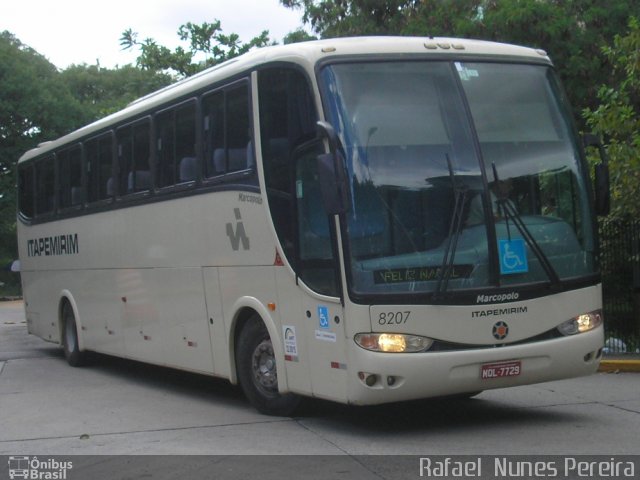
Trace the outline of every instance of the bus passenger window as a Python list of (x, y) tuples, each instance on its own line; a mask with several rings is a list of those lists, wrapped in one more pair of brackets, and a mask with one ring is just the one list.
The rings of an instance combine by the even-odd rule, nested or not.
[(99, 137), (91, 139), (85, 143), (85, 154), (87, 174), (87, 201), (90, 203), (109, 198), (115, 194), (115, 188), (114, 181), (112, 177), (113, 171), (113, 152), (112, 135), (109, 133)]
[(81, 148), (78, 146), (74, 148), (61, 151), (57, 155), (59, 171), (59, 204), (60, 208), (67, 208), (83, 204), (82, 173), (82, 163)]
[(220, 91), (205, 97), (203, 104), (204, 128), (204, 155), (205, 177), (211, 177), (225, 173), (224, 146), (225, 148), (224, 127), (224, 93)]
[(54, 211), (55, 205), (55, 167), (53, 157), (48, 157), (43, 160), (36, 163), (36, 190), (37, 194), (36, 199), (36, 214), (39, 215), (50, 213)]
[(195, 103), (191, 101), (186, 104), (161, 113), (156, 118), (156, 128), (157, 156), (156, 175), (158, 186), (163, 187), (171, 186), (178, 183), (191, 181), (196, 179), (195, 162)]
[(204, 134), (204, 158), (205, 176), (209, 178), (234, 172), (248, 170), (253, 164), (253, 158), (248, 91), (246, 84), (218, 91), (205, 97), (203, 102)]
[(227, 139), (227, 172), (233, 172), (247, 169), (248, 165), (247, 149), (250, 145), (250, 130), (248, 96), (247, 87), (243, 85), (242, 87), (236, 88), (227, 92), (226, 100), (227, 104), (226, 115)]
[(119, 181), (118, 183), (120, 195), (138, 192), (148, 190), (152, 188), (152, 180), (149, 162), (150, 152), (149, 125), (149, 121), (143, 121), (136, 124), (124, 127), (118, 130)]
[(25, 165), (20, 165), (18, 172), (19, 210), (22, 215), (27, 218), (32, 218), (34, 213), (34, 171), (32, 163)]

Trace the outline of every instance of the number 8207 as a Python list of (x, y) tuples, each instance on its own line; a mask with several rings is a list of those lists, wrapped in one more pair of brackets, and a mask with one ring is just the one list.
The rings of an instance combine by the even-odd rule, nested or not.
[(406, 324), (410, 316), (411, 312), (409, 311), (398, 311), (394, 312), (393, 311), (389, 312), (380, 312), (378, 317), (378, 321), (379, 325), (397, 325)]

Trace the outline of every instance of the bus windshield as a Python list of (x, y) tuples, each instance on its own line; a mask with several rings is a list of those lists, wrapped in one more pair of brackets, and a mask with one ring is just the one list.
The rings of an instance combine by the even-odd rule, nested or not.
[(595, 269), (593, 235), (586, 181), (568, 108), (552, 68), (544, 65), (480, 62), (472, 63), (445, 61), (392, 61), (339, 63), (325, 66), (320, 75), (327, 117), (338, 133), (350, 180), (350, 202), (344, 234), (348, 248), (350, 289), (357, 294), (406, 293), (433, 293), (539, 283), (554, 283), (591, 275)]

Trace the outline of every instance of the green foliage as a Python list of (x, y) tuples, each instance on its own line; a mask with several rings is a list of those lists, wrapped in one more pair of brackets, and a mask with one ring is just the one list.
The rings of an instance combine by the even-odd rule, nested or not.
[(15, 166), (19, 157), (26, 151), (46, 139), (58, 136), (67, 132), (76, 126), (81, 118), (81, 109), (60, 79), (56, 68), (34, 50), (24, 45), (10, 33), (5, 31), (0, 34), (0, 285), (0, 297), (19, 294), (19, 278), (16, 274), (6, 271), (6, 266), (17, 257), (15, 208), (16, 196)]
[(178, 35), (181, 41), (188, 42), (188, 48), (176, 47), (173, 51), (166, 47), (158, 44), (154, 39), (148, 38), (142, 41), (137, 40), (138, 34), (131, 29), (124, 31), (120, 40), (121, 46), (125, 49), (137, 48), (140, 53), (137, 59), (137, 67), (155, 72), (173, 72), (180, 77), (187, 77), (207, 68), (243, 54), (256, 47), (261, 47), (270, 44), (269, 35), (266, 30), (246, 43), (242, 42), (237, 34), (233, 33), (228, 35), (223, 34), (219, 19), (212, 23), (204, 22), (200, 25), (189, 22), (181, 26), (178, 31)]
[(5, 31), (0, 34), (0, 224), (14, 223), (15, 213), (15, 166), (19, 157), (27, 150), (36, 146), (39, 142), (57, 137), (74, 129), (82, 123), (83, 116), (81, 107), (70, 93), (66, 85), (62, 82), (57, 69), (42, 56), (32, 49), (24, 45), (10, 33)]
[(288, 44), (298, 43), (313, 40), (317, 40), (316, 36), (311, 35), (301, 28), (289, 33), (284, 37), (283, 42), (285, 45)]
[(605, 6), (601, 1), (593, 0), (540, 1), (536, 0), (504, 0), (497, 2), (484, 2), (483, 17), (477, 24), (480, 28), (470, 34), (480, 38), (532, 46), (546, 50), (556, 65), (575, 111), (577, 118), (584, 107), (595, 107), (597, 86), (609, 79), (611, 72), (606, 60), (600, 53), (600, 47), (611, 41), (617, 33), (625, 30), (628, 19), (629, 11), (637, 11), (640, 6), (639, 0), (610, 0)]
[(631, 17), (627, 34), (623, 36), (617, 34), (611, 46), (603, 47), (603, 52), (613, 67), (612, 81), (600, 87), (598, 94), (599, 106), (594, 109), (585, 109), (583, 113), (588, 125), (594, 133), (603, 138), (609, 157), (612, 192), (612, 211), (608, 221), (640, 218), (640, 34), (640, 20)]
[(83, 123), (89, 123), (121, 109), (134, 100), (172, 83), (173, 79), (170, 75), (141, 69), (130, 65), (109, 69), (95, 65), (72, 65), (60, 73), (61, 79), (81, 106), (84, 119)]
[(303, 22), (310, 24), (314, 32), (325, 38), (343, 36), (400, 34), (410, 20), (417, 12), (421, 3), (421, 0), (280, 0), (284, 6), (303, 10)]
[[(6, 231), (15, 231), (16, 191), (16, 163), (21, 155), (43, 141), (54, 139), (121, 108), (134, 99), (168, 84), (173, 80), (170, 76), (146, 71), (130, 66), (107, 70), (98, 66), (74, 65), (61, 72), (36, 51), (24, 45), (8, 31), (0, 34), (0, 233), (6, 236)], [(3, 240), (0, 250), (0, 260), (16, 256), (15, 246)]]
[(314, 32), (325, 38), (338, 36), (379, 34), (389, 35), (447, 36), (483, 39), (525, 45), (546, 50), (556, 64), (577, 115), (584, 107), (595, 107), (597, 85), (607, 82), (611, 69), (600, 51), (601, 46), (613, 40), (614, 35), (625, 30), (630, 12), (640, 11), (640, 0), (610, 0), (605, 3), (599, 0), (424, 0), (420, 1), (402, 0), (280, 0), (285, 7), (302, 9), (304, 22), (310, 25)]

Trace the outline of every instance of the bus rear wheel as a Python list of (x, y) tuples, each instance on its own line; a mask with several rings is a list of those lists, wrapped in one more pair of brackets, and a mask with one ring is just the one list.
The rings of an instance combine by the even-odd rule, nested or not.
[(63, 340), (63, 348), (66, 359), (70, 366), (78, 367), (86, 365), (87, 361), (87, 353), (81, 351), (79, 345), (76, 322), (72, 307), (67, 301), (63, 304), (62, 317), (64, 323)]
[(243, 392), (253, 406), (260, 412), (267, 415), (288, 416), (292, 414), (300, 403), (300, 397), (294, 394), (279, 394), (278, 387), (276, 361), (272, 343), (266, 328), (260, 319), (254, 316), (243, 327), (237, 340), (236, 349), (236, 361), (238, 377)]

